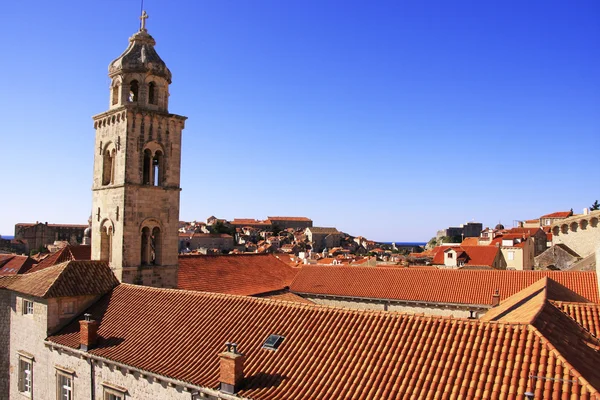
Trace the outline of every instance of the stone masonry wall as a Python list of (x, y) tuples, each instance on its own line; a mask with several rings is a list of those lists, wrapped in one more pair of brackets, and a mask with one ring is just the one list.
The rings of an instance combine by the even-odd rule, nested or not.
[[(47, 334), (47, 306), (42, 299), (28, 296), (24, 296), (12, 291), (10, 302), (11, 314), (9, 367), (10, 373), (9, 399), (22, 400), (26, 398), (19, 392), (18, 383), (19, 361), (19, 352), (26, 353), (33, 356), (33, 372), (32, 376), (33, 384), (33, 397), (37, 399), (47, 395), (48, 375), (46, 370), (47, 360), (47, 354), (43, 344)], [(23, 315), (23, 299), (34, 301), (34, 315)], [(56, 391), (50, 392), (56, 396)]]
[(10, 331), (11, 325), (10, 321), (11, 313), (11, 300), (10, 291), (6, 290), (0, 290), (0, 400), (7, 400), (9, 391), (9, 365), (10, 343)]
[[(574, 251), (582, 258), (594, 253), (600, 245), (600, 211), (595, 211), (587, 215), (578, 215), (565, 219), (559, 221), (552, 226), (553, 240), (553, 244), (564, 244)], [(575, 231), (571, 228), (575, 224)], [(564, 229), (566, 225), (567, 229)]]

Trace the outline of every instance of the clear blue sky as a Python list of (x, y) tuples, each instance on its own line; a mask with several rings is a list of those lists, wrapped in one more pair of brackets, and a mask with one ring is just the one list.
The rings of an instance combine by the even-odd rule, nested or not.
[[(335, 226), (348, 233), (378, 240), (428, 240), (437, 229), (474, 220), (492, 225), (573, 208), (578, 212), (600, 197), (600, 1), (343, 1), (317, 0), (171, 1), (145, 0), (147, 27), (158, 43), (156, 49), (173, 73), (169, 111), (189, 117), (183, 143), (180, 219), (193, 220), (215, 215), (224, 218), (264, 218), (269, 215), (310, 216), (318, 226)], [(17, 222), (85, 223), (90, 213), (94, 131), (91, 116), (109, 108), (107, 65), (126, 48), (128, 38), (138, 29), (139, 0), (73, 1), (6, 1), (0, 16), (2, 93), (0, 97), (2, 166), (0, 233), (11, 235)]]

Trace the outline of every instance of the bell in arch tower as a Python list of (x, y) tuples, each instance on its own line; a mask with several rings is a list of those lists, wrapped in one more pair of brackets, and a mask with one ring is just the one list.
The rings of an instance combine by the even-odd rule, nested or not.
[(131, 37), (127, 49), (109, 65), (109, 76), (111, 80), (108, 111), (94, 116), (95, 140), (92, 222), (92, 260), (108, 260), (115, 274), (122, 282), (161, 287), (177, 287), (178, 246), (178, 230), (180, 187), (181, 136), (186, 117), (169, 113), (168, 104), (171, 73), (154, 48), (155, 41), (145, 28), (147, 15), (144, 10), (140, 30)]

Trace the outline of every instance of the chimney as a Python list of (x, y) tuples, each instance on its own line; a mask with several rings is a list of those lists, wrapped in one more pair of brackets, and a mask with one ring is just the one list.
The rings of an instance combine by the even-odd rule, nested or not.
[(492, 297), (492, 307), (497, 307), (500, 303), (500, 298), (499, 291), (500, 290), (496, 289)]
[(244, 367), (245, 356), (238, 352), (236, 343), (227, 342), (225, 352), (219, 354), (220, 362), (220, 375), (219, 379), (220, 383), (220, 391), (229, 394), (235, 394), (240, 388), (244, 375), (243, 369)]
[(590, 208), (583, 208), (583, 215), (589, 215), (590, 210), (588, 209)]
[(97, 337), (98, 322), (91, 319), (91, 314), (85, 313), (84, 315), (85, 319), (80, 321), (80, 350), (87, 351), (96, 345)]

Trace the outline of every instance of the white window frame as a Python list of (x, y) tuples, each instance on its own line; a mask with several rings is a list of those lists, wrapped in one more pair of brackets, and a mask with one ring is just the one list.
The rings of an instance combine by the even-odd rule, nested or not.
[(513, 251), (508, 251), (507, 253), (508, 259), (509, 261), (513, 261), (514, 260), (515, 252)]
[(73, 388), (75, 371), (70, 370), (59, 366), (55, 366), (56, 372), (56, 400), (74, 400)]
[(30, 300), (26, 299), (23, 299), (22, 306), (22, 314), (25, 315), (33, 315), (34, 313), (34, 302)]
[(28, 397), (32, 397), (33, 389), (33, 358), (29, 357), (19, 354), (18, 361), (18, 391), (23, 395)]

